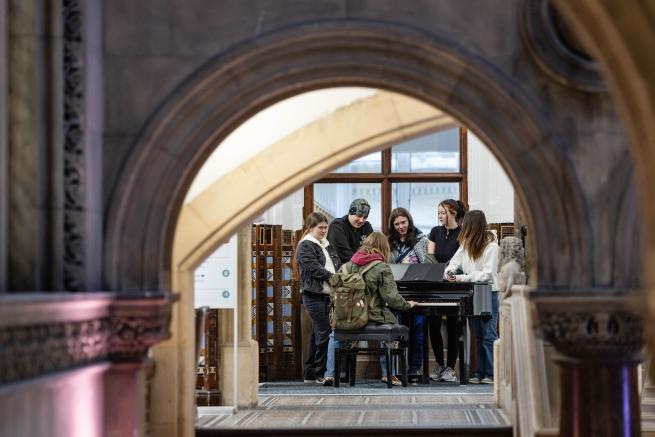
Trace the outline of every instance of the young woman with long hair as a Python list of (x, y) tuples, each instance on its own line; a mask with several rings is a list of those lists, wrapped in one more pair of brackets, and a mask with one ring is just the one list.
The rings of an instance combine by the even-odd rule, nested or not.
[[(400, 207), (392, 210), (389, 217), (387, 237), (391, 251), (391, 264), (397, 264), (432, 263), (428, 256), (428, 238), (414, 224), (412, 216), (407, 209)], [(415, 314), (410, 330), (411, 354), (409, 358), (409, 366), (408, 373), (412, 379), (417, 375), (422, 367), (424, 350), (423, 344), (424, 316)], [(407, 324), (404, 315), (399, 315), (400, 323)]]
[[(362, 245), (346, 265), (349, 271), (357, 272), (363, 269), (370, 263), (374, 261), (381, 261), (364, 274), (364, 279), (371, 297), (369, 305), (369, 323), (392, 324), (398, 323), (391, 309), (398, 311), (407, 311), (415, 305), (415, 301), (406, 301), (399, 293), (389, 264), (391, 252), (386, 236), (380, 232), (372, 232), (364, 241)], [(386, 383), (386, 357), (382, 356), (380, 360), (382, 371), (382, 382)], [(393, 375), (392, 382), (395, 386), (402, 383)]]
[(444, 274), (444, 278), (452, 282), (492, 282), (492, 317), (485, 321), (478, 317), (472, 319), (472, 327), (477, 340), (477, 353), (476, 369), (473, 376), (469, 380), (470, 384), (483, 383), (493, 384), (493, 344), (497, 337), (496, 329), (499, 309), (497, 278), (499, 246), (493, 233), (487, 230), (487, 222), (484, 213), (479, 210), (473, 210), (466, 213), (462, 222), (461, 231), (458, 238), (460, 247), (452, 258)]
[[(448, 263), (459, 248), (460, 223), (465, 213), (465, 206), (460, 200), (446, 199), (438, 204), (438, 217), (440, 225), (433, 228), (429, 235), (428, 253), (436, 263)], [(455, 364), (458, 356), (459, 341), (458, 336), (458, 316), (446, 316), (447, 347), (447, 360), (444, 362), (444, 344), (441, 332), (442, 316), (428, 317), (430, 337), (431, 343), (437, 366), (430, 374), (430, 378), (436, 381), (447, 382), (456, 382)]]
[(389, 217), (387, 237), (391, 252), (391, 263), (397, 264), (404, 263), (423, 263), (430, 262), (427, 260), (429, 239), (420, 230), (415, 227), (412, 216), (407, 209), (400, 207), (392, 210)]
[(303, 304), (312, 321), (313, 333), (309, 354), (304, 364), (304, 381), (326, 384), (325, 377), (327, 362), (329, 335), (332, 331), (329, 320), (330, 295), (326, 283), (340, 266), (340, 259), (327, 240), (328, 221), (325, 215), (314, 211), (306, 219), (306, 231), (296, 250), (296, 260), (300, 273), (301, 290)]

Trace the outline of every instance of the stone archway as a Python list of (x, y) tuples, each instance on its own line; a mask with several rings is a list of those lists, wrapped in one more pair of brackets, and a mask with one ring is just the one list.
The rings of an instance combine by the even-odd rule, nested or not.
[[(574, 287), (589, 286), (585, 257), (589, 248), (584, 223), (567, 223), (565, 216), (582, 216), (579, 187), (566, 156), (561, 150), (563, 144), (541, 116), (538, 102), (531, 100), (512, 79), (454, 41), (445, 40), (410, 28), (395, 25), (352, 21), (338, 21), (296, 27), (268, 34), (228, 52), (211, 61), (168, 98), (143, 132), (122, 172), (123, 176), (113, 193), (107, 225), (106, 274), (111, 289), (169, 288), (172, 239), (176, 219), (184, 196), (196, 172), (214, 148), (237, 126), (263, 108), (292, 95), (319, 88), (339, 86), (364, 86), (386, 89), (411, 96), (442, 109), (471, 128), (493, 151), (519, 190), (520, 199), (530, 212), (528, 219), (532, 226), (543, 230), (542, 235), (533, 235), (537, 249), (553, 243), (564, 249), (562, 263), (544, 257), (537, 266), (539, 283), (547, 286), (552, 283)], [(572, 269), (579, 271), (582, 275), (570, 275)], [(244, 221), (257, 214), (253, 211)]]
[[(541, 232), (531, 235), (533, 247), (541, 253), (533, 276), (542, 288), (555, 287), (579, 288), (591, 285), (589, 234), (584, 222), (580, 189), (560, 141), (540, 114), (539, 107), (512, 79), (454, 41), (398, 25), (351, 21), (336, 21), (295, 27), (265, 35), (225, 53), (210, 62), (168, 98), (167, 102), (151, 120), (137, 142), (112, 198), (107, 226), (106, 275), (111, 289), (191, 289), (189, 273), (209, 251), (285, 193), (272, 192), (257, 205), (240, 205), (241, 216), (229, 224), (221, 225), (203, 240), (204, 251), (177, 266), (172, 265), (172, 250), (175, 227), (184, 196), (196, 172), (212, 150), (237, 126), (262, 109), (289, 96), (314, 89), (337, 86), (365, 86), (385, 89), (408, 95), (445, 110), (471, 128), (490, 147), (504, 167), (515, 186), (532, 228)], [(190, 433), (193, 426), (190, 395), (192, 373), (185, 370), (189, 363), (180, 365), (178, 386), (181, 398), (172, 401), (172, 423), (179, 422), (180, 433)], [(316, 175), (301, 164), (299, 170), (285, 181), (288, 193)], [(191, 351), (190, 339), (175, 339), (177, 352)], [(180, 313), (190, 312), (188, 297), (184, 297), (173, 323), (180, 323)], [(173, 287), (171, 282), (173, 270), (184, 272)], [(570, 215), (581, 217), (580, 221), (568, 221)]]

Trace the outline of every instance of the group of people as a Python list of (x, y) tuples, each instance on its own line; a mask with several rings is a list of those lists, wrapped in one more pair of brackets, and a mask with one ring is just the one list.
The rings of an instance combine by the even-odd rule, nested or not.
[[(332, 385), (335, 377), (334, 356), (335, 342), (329, 319), (329, 280), (344, 264), (350, 273), (360, 271), (373, 261), (380, 261), (364, 274), (364, 278), (371, 297), (369, 307), (369, 323), (398, 323), (394, 310), (403, 322), (403, 313), (415, 306), (416, 302), (406, 300), (399, 294), (389, 263), (448, 263), (444, 271), (444, 280), (461, 282), (484, 281), (492, 283), (492, 316), (489, 320), (473, 319), (472, 328), (477, 341), (477, 367), (469, 383), (493, 383), (493, 342), (497, 339), (496, 327), (499, 307), (496, 280), (498, 257), (498, 246), (495, 235), (488, 231), (484, 212), (477, 210), (466, 212), (462, 202), (450, 199), (440, 202), (438, 206), (439, 225), (434, 227), (427, 236), (415, 227), (410, 213), (404, 208), (395, 208), (389, 216), (388, 236), (374, 230), (367, 220), (371, 205), (364, 199), (356, 199), (351, 204), (347, 215), (335, 219), (329, 224), (326, 216), (318, 212), (311, 213), (306, 219), (305, 233), (297, 248), (296, 257), (300, 275), (303, 306), (312, 320), (313, 332), (310, 344), (310, 351), (304, 363), (304, 381)], [(447, 356), (445, 361), (440, 317), (427, 317), (431, 343), (437, 366), (430, 374), (431, 379), (438, 381), (458, 381), (454, 369), (458, 354), (458, 325), (456, 316), (448, 316), (446, 320), (447, 342)], [(428, 369), (421, 369), (423, 358), (423, 332), (424, 317), (416, 315), (410, 330), (413, 354), (409, 358), (409, 374), (417, 374)], [(380, 363), (382, 370), (382, 382), (386, 383), (386, 358), (382, 356)], [(397, 386), (402, 383), (392, 375), (392, 383)]]

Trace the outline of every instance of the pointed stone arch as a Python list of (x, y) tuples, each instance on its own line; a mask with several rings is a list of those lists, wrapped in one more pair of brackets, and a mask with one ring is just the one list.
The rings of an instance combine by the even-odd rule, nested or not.
[[(407, 95), (444, 111), (472, 130), (491, 149), (507, 173), (524, 208), (531, 230), (531, 245), (539, 254), (532, 277), (541, 288), (583, 288), (592, 284), (589, 252), (591, 247), (582, 194), (560, 140), (540, 111), (540, 103), (532, 99), (513, 78), (493, 67), (488, 61), (453, 41), (405, 26), (365, 21), (344, 20), (301, 25), (262, 35), (215, 57), (174, 91), (148, 122), (133, 147), (110, 199), (105, 256), (106, 278), (110, 289), (123, 291), (156, 289), (193, 290), (192, 272), (208, 252), (275, 201), (330, 168), (311, 169), (312, 161), (303, 156), (297, 171), (286, 180), (283, 191), (270, 190), (254, 204), (246, 196), (235, 199), (240, 216), (228, 223), (217, 223), (198, 238), (203, 248), (181, 258), (185, 262), (173, 266), (173, 248), (176, 226), (186, 192), (202, 164), (228, 134), (259, 111), (290, 96), (315, 89), (342, 86), (360, 86), (377, 88)], [(166, 419), (154, 418), (164, 429), (167, 421), (179, 427), (181, 434), (191, 433), (193, 416), (190, 392), (193, 384), (192, 341), (184, 336), (174, 335), (173, 342), (160, 347), (173, 349), (166, 355), (180, 360), (160, 372), (177, 375), (175, 391), (180, 395), (169, 402), (173, 410)], [(189, 329), (193, 303), (191, 292), (184, 294), (177, 308), (172, 331), (183, 334)], [(333, 165), (376, 147), (369, 145), (350, 155), (341, 151)]]
[[(236, 47), (212, 60), (173, 93), (145, 127), (123, 169), (119, 183), (112, 195), (107, 223), (106, 277), (111, 289), (127, 290), (136, 289), (170, 288), (172, 246), (176, 220), (186, 192), (199, 168), (216, 146), (235, 128), (263, 108), (295, 94), (321, 88), (339, 86), (364, 86), (385, 89), (411, 96), (444, 110), (470, 128), (487, 144), (503, 166), (517, 189), (517, 195), (526, 209), (530, 228), (540, 230), (531, 235), (535, 249), (540, 253), (535, 271), (538, 284), (547, 287), (583, 287), (590, 284), (587, 229), (580, 190), (568, 159), (561, 149), (563, 144), (540, 113), (539, 106), (512, 79), (457, 43), (407, 27), (383, 23), (348, 21), (334, 21), (300, 26), (270, 33)], [(232, 232), (260, 211), (254, 209), (243, 215), (243, 221), (224, 231)], [(289, 189), (297, 188), (310, 177), (303, 173)], [(548, 250), (549, 246), (558, 247), (557, 257)], [(580, 219), (571, 222), (571, 215)]]

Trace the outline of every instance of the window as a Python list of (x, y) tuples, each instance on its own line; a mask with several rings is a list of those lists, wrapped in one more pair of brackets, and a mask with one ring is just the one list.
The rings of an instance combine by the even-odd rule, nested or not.
[(390, 146), (380, 152), (376, 152), (357, 159), (325, 176), (316, 183), (305, 188), (304, 216), (315, 210), (325, 213), (330, 219), (346, 215), (351, 201), (356, 198), (366, 198), (371, 205), (369, 220), (375, 230), (387, 231), (387, 218), (394, 207), (405, 207), (411, 212), (417, 227), (426, 234), (437, 222), (437, 206), (440, 201), (449, 198), (460, 199), (467, 203), (466, 153), (467, 147), (466, 129), (456, 127), (423, 135)]
[(399, 207), (403, 207), (410, 211), (416, 227), (427, 235), (432, 228), (437, 225), (437, 205), (442, 201), (449, 198), (456, 199), (460, 199), (460, 184), (455, 182), (446, 183), (430, 182), (405, 182), (401, 183), (392, 183), (391, 195), (391, 209)]
[(381, 185), (378, 183), (316, 183), (314, 186), (314, 210), (319, 211), (327, 215), (330, 222), (333, 218), (345, 216), (353, 199), (360, 198), (366, 198), (371, 207), (368, 219), (374, 229), (381, 229), (381, 221), (382, 217), (381, 204)]

